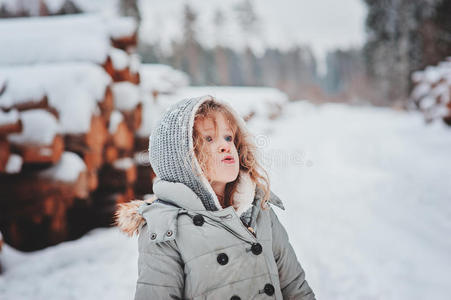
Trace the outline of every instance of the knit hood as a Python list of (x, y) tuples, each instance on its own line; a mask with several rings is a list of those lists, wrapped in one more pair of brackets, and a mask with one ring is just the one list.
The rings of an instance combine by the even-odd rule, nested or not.
[[(165, 113), (150, 137), (149, 144), (149, 156), (151, 165), (158, 179), (154, 184), (154, 190), (157, 197), (165, 195), (158, 195), (159, 185), (165, 184), (165, 182), (180, 183), (189, 188), (197, 197), (205, 209), (211, 211), (216, 211), (222, 209), (217, 197), (206, 177), (202, 171), (194, 152), (193, 139), (193, 131), (195, 115), (200, 105), (206, 101), (212, 100), (225, 106), (233, 115), (237, 123), (247, 142), (252, 143), (249, 133), (245, 125), (244, 121), (232, 107), (226, 103), (216, 99), (211, 96), (201, 96), (203, 97), (185, 99), (171, 106)], [(251, 207), (255, 194), (255, 184), (246, 172), (240, 171), (238, 179), (237, 193), (234, 198), (234, 205), (238, 207), (236, 212), (240, 215)]]

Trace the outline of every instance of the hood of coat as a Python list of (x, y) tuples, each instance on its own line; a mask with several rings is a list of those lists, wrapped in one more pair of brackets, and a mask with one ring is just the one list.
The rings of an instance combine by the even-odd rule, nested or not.
[[(247, 143), (253, 143), (243, 120), (234, 109), (227, 104), (209, 96), (182, 100), (169, 108), (165, 113), (150, 137), (149, 146), (149, 156), (152, 167), (157, 177), (153, 185), (154, 198), (144, 201), (137, 200), (121, 205), (116, 212), (116, 223), (122, 231), (130, 235), (136, 233), (146, 221), (140, 213), (139, 207), (146, 202), (150, 203), (154, 200), (158, 199), (184, 209), (194, 211), (206, 210), (211, 211), (217, 211), (222, 209), (215, 193), (202, 171), (194, 153), (193, 142), (192, 138), (195, 115), (200, 105), (206, 101), (211, 100), (222, 104), (232, 113)], [(261, 198), (262, 192), (251, 179), (247, 172), (240, 169), (237, 187), (234, 194), (233, 205), (237, 214), (242, 220), (250, 218), (253, 203), (257, 208), (259, 202), (255, 201)], [(283, 205), (278, 197), (271, 192), (269, 202), (283, 209)]]
[[(203, 172), (195, 156), (193, 142), (193, 130), (195, 115), (200, 105), (206, 101), (211, 100), (222, 104), (232, 113), (239, 127), (248, 143), (253, 143), (243, 120), (231, 106), (210, 96), (203, 96), (196, 98), (185, 99), (174, 104), (167, 110), (150, 136), (149, 145), (149, 156), (152, 167), (159, 181), (153, 185), (158, 198), (175, 201), (177, 205), (182, 207), (187, 206), (198, 209), (202, 206), (205, 210), (214, 211), (222, 209), (216, 195)], [(241, 206), (240, 211), (251, 206), (255, 189), (255, 185), (244, 172), (240, 172), (237, 180), (243, 195), (237, 200), (234, 196), (234, 205)], [(159, 188), (171, 184), (183, 184), (188, 197), (174, 197), (169, 189)], [(187, 201), (189, 197), (193, 202)]]

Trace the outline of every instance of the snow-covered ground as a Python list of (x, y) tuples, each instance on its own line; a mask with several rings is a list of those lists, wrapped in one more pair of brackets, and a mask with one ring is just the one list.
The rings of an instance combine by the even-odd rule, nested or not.
[[(287, 104), (283, 118), (273, 121), (256, 118), (249, 121), (249, 127), (253, 132), (272, 181), (272, 189), (285, 203), (286, 211), (276, 210), (287, 229), (292, 243), (305, 270), (309, 282), (319, 299), (450, 299), (451, 274), (451, 192), (449, 185), (451, 178), (451, 130), (438, 121), (426, 127), (420, 114), (393, 111), (385, 108), (353, 107), (341, 104), (326, 104), (318, 107), (304, 101)], [(114, 229), (96, 229), (77, 241), (68, 242), (29, 254), (18, 253), (6, 245), (0, 257), (6, 272), (0, 276), (0, 299), (132, 299), (137, 275), (137, 238), (127, 238)]]

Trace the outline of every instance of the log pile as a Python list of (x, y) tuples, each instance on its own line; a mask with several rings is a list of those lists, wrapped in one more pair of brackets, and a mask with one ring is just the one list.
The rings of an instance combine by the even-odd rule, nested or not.
[(148, 151), (140, 151), (135, 154), (134, 159), (135, 163), (137, 167), (137, 176), (136, 181), (134, 185), (134, 190), (138, 199), (144, 199), (146, 195), (153, 193), (152, 188), (153, 182), (156, 176), (153, 171), (149, 172), (149, 167), (151, 170), (151, 166), (149, 160)]
[[(3, 68), (0, 60), (0, 73), (6, 77), (0, 93), (0, 228), (7, 243), (16, 248), (26, 251), (36, 250), (65, 240), (77, 238), (92, 228), (112, 225), (112, 217), (117, 204), (129, 201), (136, 197), (152, 193), (152, 180), (154, 176), (149, 164), (135, 159), (137, 153), (147, 156), (144, 152), (147, 146), (136, 148), (135, 139), (143, 124), (143, 107), (140, 89), (139, 62), (133, 54), (136, 44), (136, 29), (127, 19), (128, 29), (115, 32), (106, 29), (111, 46), (102, 54), (86, 58), (58, 56), (55, 61), (42, 49), (37, 49), (35, 53), (43, 53), (42, 58), (36, 55), (36, 61), (29, 61), (30, 57), (24, 59), (23, 63), (34, 63), (29, 66), (25, 65)], [(58, 36), (67, 24), (63, 23), (53, 26), (39, 24), (35, 26), (53, 32), (50, 36)], [(71, 29), (65, 33), (84, 33), (76, 38), (90, 34), (88, 26)], [(58, 48), (59, 39), (52, 38), (52, 51)], [(90, 17), (88, 24), (99, 24)], [(76, 26), (82, 24), (82, 19), (77, 19)], [(14, 58), (20, 62), (20, 54)], [(99, 35), (98, 27), (93, 34)], [(23, 86), (29, 86), (24, 92)]]
[(414, 87), (410, 96), (411, 103), (414, 108), (423, 112), (426, 122), (430, 123), (434, 120), (443, 120), (447, 125), (451, 126), (451, 57), (448, 57), (446, 61), (441, 62), (436, 66), (428, 66), (425, 70), (412, 73), (412, 79)]
[(14, 174), (0, 174), (0, 210), (8, 213), (2, 213), (0, 217), (0, 224), (5, 237), (9, 244), (25, 251), (43, 247), (63, 241), (67, 238), (66, 210), (73, 205), (75, 199), (87, 199), (89, 195), (87, 172), (82, 160), (75, 153), (65, 152), (59, 162), (49, 168), (29, 170)]
[(111, 164), (105, 164), (99, 171), (99, 186), (94, 195), (94, 199), (93, 203), (97, 216), (95, 221), (97, 226), (108, 226), (113, 224), (113, 215), (117, 205), (134, 199), (135, 193), (133, 188), (137, 177), (137, 170), (136, 166), (131, 158), (127, 157), (116, 160)]

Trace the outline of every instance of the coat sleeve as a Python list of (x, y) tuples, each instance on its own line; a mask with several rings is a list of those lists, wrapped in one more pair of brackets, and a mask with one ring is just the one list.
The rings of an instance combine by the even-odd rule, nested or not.
[(151, 241), (148, 230), (148, 226), (144, 225), (139, 235), (138, 242), (138, 249), (139, 253), (138, 260), (138, 277), (135, 295), (135, 300), (154, 299), (182, 299), (184, 288), (184, 272), (183, 263), (175, 241), (173, 240), (157, 243)]
[(272, 208), (270, 208), (270, 213), (272, 225), (273, 253), (278, 269), (281, 290), (284, 299), (308, 300), (315, 299), (315, 295), (305, 279), (305, 273), (302, 267), (298, 261), (295, 253), (289, 241), (287, 233), (285, 229), (274, 212)]

